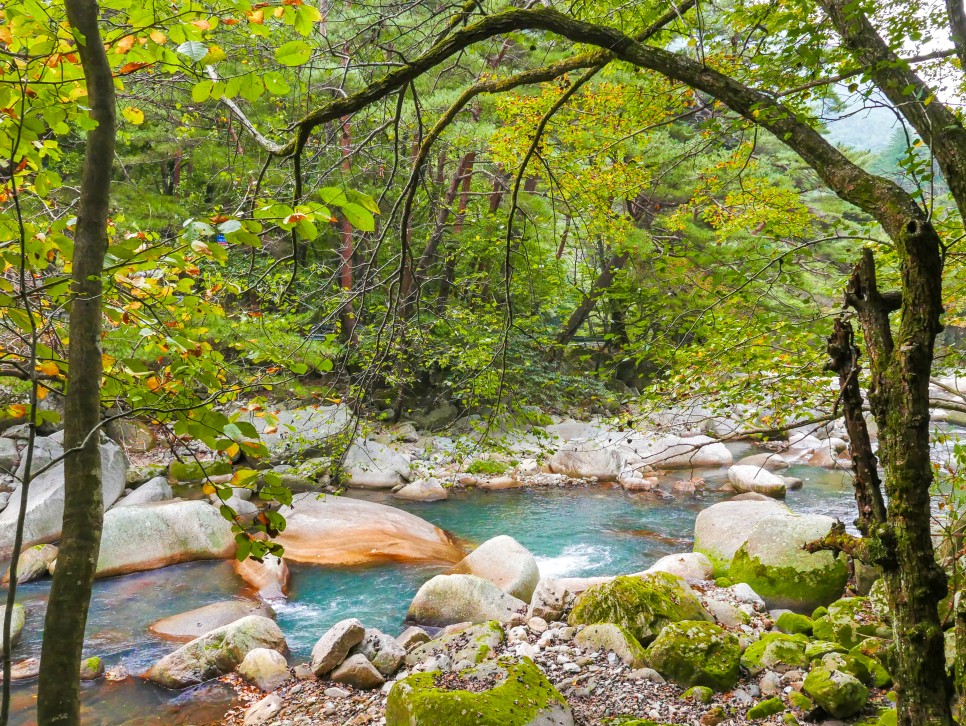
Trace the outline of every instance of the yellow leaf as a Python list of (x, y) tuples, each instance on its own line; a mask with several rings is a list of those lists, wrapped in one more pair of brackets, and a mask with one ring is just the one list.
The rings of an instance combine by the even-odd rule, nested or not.
[(240, 450), (238, 443), (233, 443), (224, 450), (227, 455), (231, 458), (235, 458), (239, 454)]
[(135, 107), (128, 107), (123, 109), (122, 114), (126, 120), (135, 125), (141, 125), (144, 121), (144, 112)]
[(203, 494), (208, 495), (213, 495), (216, 491), (216, 487), (209, 483), (205, 483), (202, 487)]
[(57, 376), (60, 372), (58, 365), (52, 361), (46, 361), (36, 366), (36, 370), (47, 376)]
[(159, 45), (163, 45), (166, 41), (166, 36), (161, 31), (155, 30), (150, 33), (150, 37), (152, 41)]
[(24, 417), (26, 415), (27, 407), (23, 404), (13, 404), (8, 408), (8, 412), (11, 417), (18, 418)]

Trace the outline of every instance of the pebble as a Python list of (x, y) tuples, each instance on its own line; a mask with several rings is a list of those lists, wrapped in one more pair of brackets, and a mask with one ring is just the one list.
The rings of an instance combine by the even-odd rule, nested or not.
[(532, 617), (527, 622), (527, 627), (532, 631), (539, 634), (548, 631), (548, 624), (543, 618), (537, 617)]
[(342, 688), (338, 687), (330, 687), (323, 691), (324, 695), (330, 698), (341, 699), (349, 697), (351, 694), (350, 692)]
[(572, 672), (570, 673), (578, 672), (581, 670), (580, 666), (574, 662), (567, 662), (563, 664), (563, 670), (567, 672)]

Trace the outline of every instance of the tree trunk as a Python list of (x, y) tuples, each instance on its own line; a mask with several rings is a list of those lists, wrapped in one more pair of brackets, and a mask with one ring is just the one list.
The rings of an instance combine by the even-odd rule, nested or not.
[(87, 137), (74, 243), (69, 331), (68, 374), (65, 407), (64, 447), (67, 454), (64, 461), (65, 491), (64, 517), (58, 561), (47, 605), (42, 650), (38, 700), (38, 722), (44, 724), (80, 725), (79, 672), (87, 615), (98, 556), (103, 517), (99, 436), (94, 431), (100, 420), (100, 385), (102, 370), (101, 335), (101, 278), (107, 246), (107, 225), (116, 127), (114, 81), (98, 27), (98, 8), (95, 0), (64, 0), (69, 23), (77, 33), (80, 56), (86, 80), (88, 106), (97, 125)]
[[(354, 242), (352, 225), (344, 216), (340, 225), (341, 238), (340, 259), (340, 285), (344, 299), (340, 311), (340, 329), (341, 337), (344, 342), (349, 342), (353, 340), (356, 321), (352, 299), (353, 283), (353, 262)], [(349, 117), (344, 117), (341, 122), (342, 173), (345, 182), (351, 171), (351, 130)]]
[(593, 310), (598, 300), (611, 285), (617, 273), (626, 263), (629, 257), (628, 252), (614, 253), (606, 263), (593, 284), (590, 293), (586, 295), (580, 305), (575, 309), (564, 328), (558, 336), (557, 341), (558, 345), (566, 345), (571, 340)]

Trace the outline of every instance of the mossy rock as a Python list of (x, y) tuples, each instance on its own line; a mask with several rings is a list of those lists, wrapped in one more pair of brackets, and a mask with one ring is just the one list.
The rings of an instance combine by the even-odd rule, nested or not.
[(824, 606), (819, 606), (812, 611), (811, 618), (813, 622), (817, 619), (828, 614), (828, 608)]
[(413, 674), (395, 683), (389, 692), (386, 709), (386, 726), (536, 726), (572, 726), (573, 720), (570, 709), (563, 697), (528, 657), (517, 661), (506, 659), (475, 666), (460, 672), (460, 677), (468, 681), (497, 679), (493, 687), (477, 692), (466, 690), (447, 690), (436, 685), (437, 672)]
[(568, 619), (569, 623), (574, 626), (581, 624), (613, 623), (624, 628), (643, 645), (649, 644), (668, 623), (684, 621), (711, 621), (712, 617), (703, 607), (698, 597), (682, 578), (667, 573), (659, 572), (640, 576), (620, 576), (609, 582), (588, 588), (579, 597)]
[(714, 581), (716, 586), (722, 588), (727, 588), (735, 584), (731, 578), (722, 576), (723, 577), (717, 577)]
[(864, 666), (870, 674), (870, 682), (873, 687), (881, 689), (890, 687), (893, 682), (891, 675), (884, 665), (878, 660), (861, 652), (861, 644), (848, 653), (849, 655)]
[(876, 616), (871, 607), (869, 598), (860, 597), (843, 598), (829, 605), (827, 614), (813, 620), (813, 634), (815, 638), (837, 642), (850, 649), (870, 637), (887, 638), (892, 635), (891, 629)]
[[(11, 615), (11, 634), (10, 638), (11, 648), (15, 647), (21, 639), (25, 624), (26, 616), (25, 609), (22, 604), (14, 603)], [(6, 615), (4, 611), (0, 616)], [(0, 617), (0, 622), (2, 622), (2, 617)]]
[(814, 702), (809, 697), (802, 693), (794, 690), (788, 694), (788, 699), (791, 706), (803, 712), (809, 712), (814, 709)]
[(626, 664), (634, 668), (639, 668), (646, 664), (646, 655), (645, 650), (631, 633), (621, 626), (610, 623), (601, 623), (587, 626), (575, 636), (575, 645), (587, 652), (612, 651)]
[(785, 703), (778, 697), (773, 697), (760, 702), (747, 711), (746, 716), (749, 720), (761, 720), (780, 713), (785, 710)]
[(810, 662), (815, 659), (819, 659), (827, 653), (847, 653), (848, 649), (838, 643), (830, 641), (812, 641), (807, 644), (805, 651), (806, 659)]
[(706, 686), (717, 691), (728, 690), (736, 684), (739, 676), (741, 651), (739, 642), (736, 636), (715, 624), (702, 621), (683, 621), (667, 625), (647, 650), (647, 661), (649, 666), (681, 686)]
[(774, 626), (781, 632), (788, 634), (797, 634), (812, 635), (813, 621), (807, 616), (790, 612), (780, 614)]
[(891, 619), (891, 612), (885, 587), (885, 581), (880, 577), (872, 586), (868, 594), (869, 603), (873, 612), (878, 618), (884, 622), (889, 622)]
[(693, 686), (685, 691), (681, 696), (681, 700), (689, 700), (695, 702), (695, 703), (706, 704), (710, 703), (713, 698), (714, 691), (710, 688), (706, 686)]
[(833, 717), (840, 719), (847, 719), (861, 712), (868, 700), (869, 690), (855, 677), (846, 673), (823, 666), (818, 666), (810, 670), (805, 679), (803, 687), (804, 692)]
[(807, 637), (799, 634), (795, 635), (780, 633), (766, 633), (757, 641), (748, 646), (741, 656), (740, 662), (752, 675), (756, 675), (768, 669), (782, 672), (806, 666), (808, 662), (805, 651), (808, 641)]
[(853, 676), (860, 681), (864, 685), (868, 686), (872, 684), (872, 678), (868, 668), (858, 659), (848, 654), (836, 653), (826, 654), (816, 665), (820, 665), (830, 669), (839, 670)]
[(442, 655), (448, 655), (454, 664), (466, 661), (478, 664), (484, 661), (504, 640), (503, 628), (496, 620), (469, 626), (464, 629), (430, 641), (416, 647), (406, 655), (405, 662), (409, 667)]
[(168, 474), (171, 479), (178, 482), (188, 482), (201, 481), (209, 477), (228, 475), (232, 473), (232, 465), (229, 461), (218, 460), (201, 462), (197, 461), (190, 461), (180, 462), (175, 460), (170, 462)]
[(772, 608), (780, 607), (795, 610), (809, 610), (832, 602), (841, 597), (848, 578), (847, 563), (844, 556), (826, 551), (810, 553), (802, 549), (805, 543), (821, 538), (828, 532), (835, 520), (823, 515), (773, 516), (762, 519), (752, 528), (747, 540), (735, 553), (728, 575), (737, 582), (746, 582)]

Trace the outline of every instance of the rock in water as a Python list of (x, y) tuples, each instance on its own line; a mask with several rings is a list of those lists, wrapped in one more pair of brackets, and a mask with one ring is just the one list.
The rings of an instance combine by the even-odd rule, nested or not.
[(386, 445), (370, 440), (352, 442), (343, 463), (347, 484), (351, 487), (386, 489), (391, 489), (409, 480), (411, 474), (409, 460), (401, 454)]
[(263, 691), (273, 691), (291, 678), (286, 660), (277, 650), (263, 648), (255, 648), (248, 653), (236, 670), (240, 676)]
[(327, 565), (350, 565), (387, 561), (453, 563), (463, 559), (464, 553), (443, 530), (418, 517), (393, 507), (343, 496), (328, 496), (320, 500), (313, 492), (294, 497), (292, 507), (282, 507), (279, 511), (286, 520), (286, 528), (275, 540), (285, 548), (285, 558), (290, 561)]
[(364, 637), (366, 632), (360, 621), (354, 618), (340, 621), (330, 628), (317, 642), (312, 651), (311, 668), (315, 675), (321, 677), (327, 674), (342, 662), (348, 654), (351, 648), (360, 643)]
[(461, 622), (483, 622), (491, 620), (508, 623), (515, 614), (524, 612), (527, 606), (524, 602), (504, 592), (491, 582), (472, 575), (438, 575), (420, 587), (409, 608), (407, 620), (420, 624), (440, 627)]
[[(38, 579), (47, 575), (49, 565), (57, 559), (58, 549), (55, 545), (43, 544), (24, 548), (21, 553), (18, 563), (17, 582), (23, 584)], [(5, 587), (10, 584), (10, 574), (9, 570), (4, 575), (0, 584)]]
[[(386, 710), (386, 726), (515, 726), (572, 726), (574, 722), (571, 711), (565, 700), (530, 659), (517, 660), (503, 659), (495, 663), (488, 662), (462, 672), (452, 686), (437, 685), (435, 673), (418, 673), (396, 682), (389, 693)], [(461, 681), (482, 684), (484, 690), (460, 689)]]
[(285, 636), (273, 620), (259, 616), (248, 616), (211, 632), (190, 642), (163, 658), (148, 670), (144, 677), (167, 688), (175, 689), (184, 688), (231, 672), (242, 662), (249, 652), (257, 648), (266, 648), (281, 651), (286, 649)]
[(379, 671), (360, 653), (349, 657), (329, 675), (331, 680), (364, 690), (369, 690), (380, 687), (385, 681)]
[(288, 591), (290, 576), (289, 568), (284, 560), (274, 555), (269, 554), (263, 557), (262, 563), (247, 557), (243, 562), (234, 561), (235, 572), (265, 600), (276, 600), (285, 599)]
[(103, 531), (97, 568), (97, 577), (105, 577), (153, 569), (188, 561), (229, 558), (234, 554), (235, 544), (230, 523), (213, 507), (202, 500), (186, 501), (177, 500), (128, 507), (114, 508), (105, 513)]
[[(24, 546), (50, 542), (60, 538), (64, 509), (64, 469), (62, 461), (30, 482), (23, 540)], [(108, 440), (100, 445), (102, 473), (102, 493), (104, 508), (108, 507), (115, 502), (124, 490), (128, 458), (117, 444)], [(19, 487), (11, 496), (6, 507), (0, 514), (0, 559), (6, 560), (11, 556), (23, 488)], [(50, 456), (47, 462), (64, 453), (58, 442), (42, 439), (49, 442)], [(43, 465), (41, 461), (35, 461), (34, 465), (38, 468)]]
[(393, 496), (400, 499), (414, 501), (424, 501), (428, 502), (435, 501), (444, 500), (448, 498), (448, 491), (441, 485), (437, 479), (431, 477), (427, 479), (421, 479), (411, 483), (394, 492)]
[(84, 681), (89, 680), (95, 680), (104, 675), (105, 667), (102, 659), (96, 656), (92, 656), (82, 660), (80, 667), (79, 676), (80, 680)]
[(728, 469), (728, 478), (736, 492), (741, 493), (755, 492), (779, 499), (783, 499), (786, 494), (786, 488), (784, 480), (762, 467), (739, 465), (734, 465)]
[(574, 478), (595, 478), (601, 481), (616, 481), (624, 468), (624, 458), (619, 449), (597, 441), (568, 444), (553, 455), (549, 462), (551, 472)]
[(152, 624), (149, 629), (154, 634), (174, 640), (190, 641), (214, 630), (251, 615), (258, 615), (264, 617), (274, 617), (271, 609), (260, 603), (240, 600), (228, 600), (211, 604), (189, 611), (164, 618)]
[(605, 623), (612, 623), (622, 626), (642, 644), (650, 643), (668, 623), (689, 620), (710, 622), (712, 618), (702, 605), (696, 594), (681, 578), (664, 572), (640, 576), (623, 576), (606, 583), (589, 588), (579, 596), (569, 618), (570, 625)]
[(704, 686), (719, 691), (729, 690), (737, 683), (740, 669), (741, 648), (737, 637), (715, 624), (706, 622), (684, 621), (666, 625), (647, 651), (647, 662), (662, 675), (685, 687)]
[(848, 576), (845, 557), (828, 551), (810, 553), (803, 550), (803, 545), (826, 535), (836, 521), (832, 518), (822, 515), (786, 515), (767, 517), (759, 520), (749, 532), (747, 540), (735, 554), (728, 574), (734, 581), (748, 583), (765, 601), (769, 608), (786, 608), (794, 610), (809, 610), (831, 603), (842, 595)]
[(405, 658), (406, 650), (396, 639), (376, 629), (366, 628), (362, 641), (350, 650), (349, 655), (361, 654), (376, 668), (383, 677), (387, 678), (397, 671)]
[(695, 524), (693, 550), (707, 556), (712, 563), (714, 576), (726, 576), (735, 553), (745, 542), (751, 529), (760, 519), (778, 514), (791, 514), (790, 510), (782, 503), (772, 500), (766, 501), (729, 501), (716, 504), (703, 510), (698, 514)]
[[(15, 603), (12, 610), (11, 619), (11, 647), (15, 647), (20, 641), (25, 624), (25, 609), (23, 605)], [(2, 627), (2, 620), (0, 620), (0, 627)], [(5, 617), (6, 609), (3, 614)]]
[(165, 477), (158, 476), (153, 478), (140, 486), (130, 494), (119, 501), (114, 505), (117, 507), (137, 505), (160, 501), (166, 501), (173, 498), (173, 492)]
[(540, 579), (540, 573), (535, 559), (530, 552), (511, 537), (503, 535), (490, 539), (482, 544), (454, 567), (450, 574), (469, 574), (488, 580), (513, 597), (529, 602)]

